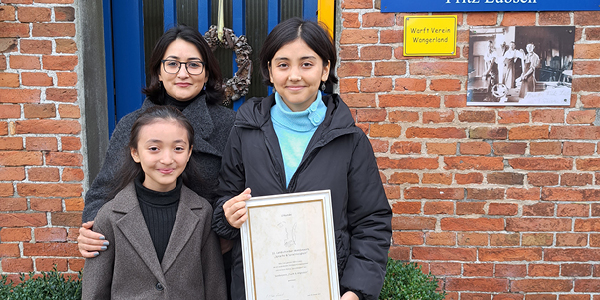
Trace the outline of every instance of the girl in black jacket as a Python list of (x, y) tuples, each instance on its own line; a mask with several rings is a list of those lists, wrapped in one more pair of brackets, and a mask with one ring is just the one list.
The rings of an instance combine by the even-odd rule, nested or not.
[(319, 90), (324, 88), (327, 83), (338, 83), (334, 73), (336, 58), (335, 49), (326, 31), (314, 22), (293, 18), (280, 23), (269, 34), (260, 53), (261, 70), (265, 83), (273, 87), (276, 93), (264, 98), (252, 98), (240, 107), (224, 153), (219, 180), (219, 198), (216, 203), (213, 218), (213, 229), (223, 238), (234, 240), (231, 290), (233, 299), (245, 299), (242, 258), (239, 229), (247, 218), (245, 203), (251, 195), (258, 196), (329, 189), (331, 191), (341, 299), (377, 299), (383, 284), (391, 234), (391, 210), (384, 191), (371, 144), (362, 130), (355, 126), (350, 110), (338, 95), (323, 96)]

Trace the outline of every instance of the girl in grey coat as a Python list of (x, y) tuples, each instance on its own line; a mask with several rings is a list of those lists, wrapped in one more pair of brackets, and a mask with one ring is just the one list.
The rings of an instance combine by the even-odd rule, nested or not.
[(86, 259), (83, 278), (83, 300), (122, 299), (178, 299), (223, 300), (228, 299), (219, 242), (216, 235), (211, 229), (212, 206), (183, 184), (193, 183), (188, 180), (194, 169), (188, 165), (193, 145), (194, 132), (192, 126), (178, 110), (169, 106), (155, 106), (143, 112), (133, 125), (129, 143), (130, 159), (125, 162), (114, 181), (112, 194), (119, 192), (114, 198), (101, 208), (96, 217), (94, 228), (111, 242), (111, 247), (101, 253), (98, 257)]

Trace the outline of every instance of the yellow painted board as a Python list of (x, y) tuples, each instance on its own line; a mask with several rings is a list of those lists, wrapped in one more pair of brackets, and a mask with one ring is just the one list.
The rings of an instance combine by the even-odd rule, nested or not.
[(335, 0), (318, 0), (318, 21), (326, 26), (330, 36), (333, 40), (333, 32), (335, 16), (334, 17)]
[(405, 16), (404, 21), (404, 56), (450, 56), (456, 54), (457, 24), (457, 20), (455, 15), (424, 15), (422, 16)]

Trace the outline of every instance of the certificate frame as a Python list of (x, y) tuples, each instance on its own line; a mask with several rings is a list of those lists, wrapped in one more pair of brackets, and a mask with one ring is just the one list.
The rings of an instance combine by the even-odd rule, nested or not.
[(330, 190), (264, 196), (252, 198), (246, 202), (248, 218), (241, 228), (241, 240), (243, 259), (246, 300), (266, 299), (273, 300), (294, 298), (298, 299), (331, 300), (340, 298), (336, 251)]

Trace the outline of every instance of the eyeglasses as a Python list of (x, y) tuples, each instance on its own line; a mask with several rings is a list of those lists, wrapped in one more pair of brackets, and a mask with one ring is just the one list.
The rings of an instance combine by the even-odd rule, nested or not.
[(201, 61), (195, 61), (181, 62), (174, 60), (164, 59), (166, 60), (161, 60), (165, 72), (171, 74), (177, 74), (182, 66), (180, 65), (185, 65), (186, 71), (191, 75), (198, 75), (202, 74), (204, 69), (205, 63)]

